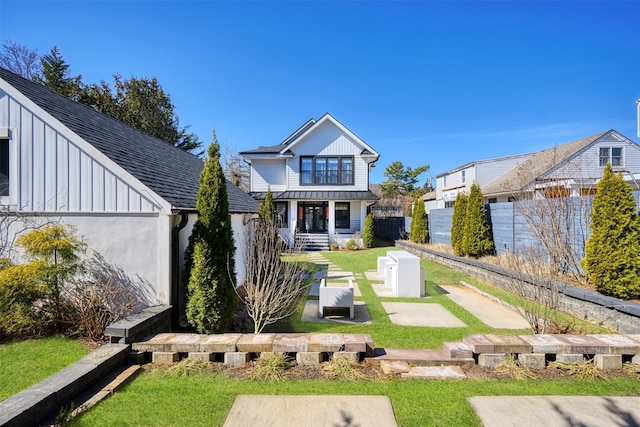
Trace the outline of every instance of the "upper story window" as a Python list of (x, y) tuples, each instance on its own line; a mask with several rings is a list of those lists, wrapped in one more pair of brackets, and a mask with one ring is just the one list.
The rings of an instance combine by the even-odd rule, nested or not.
[(341, 157), (337, 156), (329, 157), (316, 156), (318, 157), (302, 156), (300, 162), (300, 181), (301, 185), (333, 185), (337, 184), (342, 185), (349, 184), (353, 184), (353, 157)]
[(0, 138), (0, 197), (5, 196), (9, 196), (9, 181), (10, 177), (9, 170), (9, 139)]
[(623, 167), (623, 147), (601, 147), (599, 150), (599, 167), (605, 167), (607, 163), (611, 163), (612, 167)]
[(443, 187), (446, 188), (447, 188), (447, 176), (444, 176), (443, 179)]
[(461, 183), (463, 183), (463, 185), (466, 181), (466, 172), (467, 171), (463, 170), (461, 172)]

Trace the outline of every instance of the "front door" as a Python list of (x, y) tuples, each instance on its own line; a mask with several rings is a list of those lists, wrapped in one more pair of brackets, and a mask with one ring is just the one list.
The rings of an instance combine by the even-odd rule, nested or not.
[(298, 231), (310, 233), (326, 233), (327, 231), (328, 202), (298, 202)]

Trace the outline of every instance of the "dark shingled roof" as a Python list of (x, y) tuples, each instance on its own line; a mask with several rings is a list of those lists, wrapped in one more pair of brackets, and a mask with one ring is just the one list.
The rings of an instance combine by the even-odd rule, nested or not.
[[(29, 99), (72, 131), (112, 160), (168, 202), (176, 209), (195, 209), (197, 192), (199, 185), (199, 174), (203, 167), (203, 160), (164, 141), (140, 131), (95, 110), (63, 96), (0, 67), (0, 77)], [(251, 197), (227, 181), (227, 190), (229, 194), (229, 211), (234, 212), (257, 212), (257, 204)]]
[[(274, 200), (378, 200), (378, 197), (370, 191), (287, 191), (279, 193), (273, 192), (272, 194)], [(253, 192), (249, 194), (258, 200), (265, 200), (266, 192)]]

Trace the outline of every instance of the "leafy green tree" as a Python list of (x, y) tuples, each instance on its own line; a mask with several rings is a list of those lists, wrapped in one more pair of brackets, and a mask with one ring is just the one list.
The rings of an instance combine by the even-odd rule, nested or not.
[(464, 257), (465, 253), (463, 245), (465, 221), (467, 209), (468, 194), (458, 193), (454, 204), (451, 229), (451, 245), (455, 255)]
[(368, 213), (365, 219), (363, 235), (363, 244), (365, 248), (372, 248), (374, 245), (375, 236), (374, 229), (374, 223), (372, 214)]
[(429, 234), (428, 229), (427, 214), (426, 216), (424, 203), (421, 197), (415, 196), (413, 206), (412, 220), (410, 230), (410, 241), (417, 243), (427, 243)]
[(193, 259), (185, 259), (185, 275), (188, 289), (187, 320), (201, 333), (212, 333), (223, 332), (229, 324), (238, 304), (234, 286), (235, 274), (235, 250), (229, 213), (225, 177), (219, 162), (219, 146), (214, 132), (213, 140), (209, 148), (204, 168), (201, 173), (196, 205), (199, 216), (192, 233), (186, 255), (191, 255)]
[(64, 60), (58, 48), (54, 45), (49, 53), (41, 57), (42, 77), (36, 80), (51, 90), (71, 99), (77, 100), (82, 92), (82, 85), (81, 76), (70, 76), (69, 66)]
[(467, 202), (465, 218), (463, 241), (462, 246), (464, 253), (473, 257), (479, 257), (490, 254), (494, 252), (494, 245), (490, 229), (484, 204), (484, 199), (479, 185), (474, 183), (471, 187)]
[(411, 196), (420, 195), (415, 193), (421, 189), (416, 187), (420, 175), (429, 169), (428, 165), (416, 167), (415, 169), (409, 167), (405, 167), (401, 161), (395, 161), (386, 167), (384, 175), (387, 179), (380, 184), (382, 191), (383, 197), (388, 198), (393, 198), (402, 195), (407, 195)]
[(127, 81), (117, 74), (113, 76), (115, 92), (104, 81), (99, 85), (94, 84), (87, 87), (84, 95), (81, 99), (82, 102), (131, 126), (187, 151), (195, 152), (200, 149), (201, 144), (196, 135), (188, 132), (188, 127), (180, 128), (178, 118), (175, 114), (175, 108), (171, 101), (169, 94), (165, 93), (162, 87), (155, 77), (149, 78), (140, 78), (132, 77)]
[(586, 275), (601, 293), (625, 299), (640, 297), (640, 239), (639, 220), (636, 214), (636, 204), (630, 186), (625, 182), (620, 174), (615, 174), (609, 163), (605, 168), (593, 200), (591, 215), (591, 234), (586, 245), (585, 257), (582, 262)]

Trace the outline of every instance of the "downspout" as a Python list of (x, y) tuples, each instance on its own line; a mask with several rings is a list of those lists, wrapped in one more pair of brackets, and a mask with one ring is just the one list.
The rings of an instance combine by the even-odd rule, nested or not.
[(182, 215), (179, 223), (173, 226), (171, 244), (171, 256), (172, 260), (171, 273), (171, 281), (172, 289), (171, 294), (172, 316), (172, 330), (178, 330), (182, 328), (179, 321), (179, 312), (181, 307), (180, 294), (180, 286), (181, 282), (180, 271), (180, 240), (179, 235), (181, 230), (186, 227), (188, 220), (188, 213), (182, 210), (181, 210), (176, 213)]

